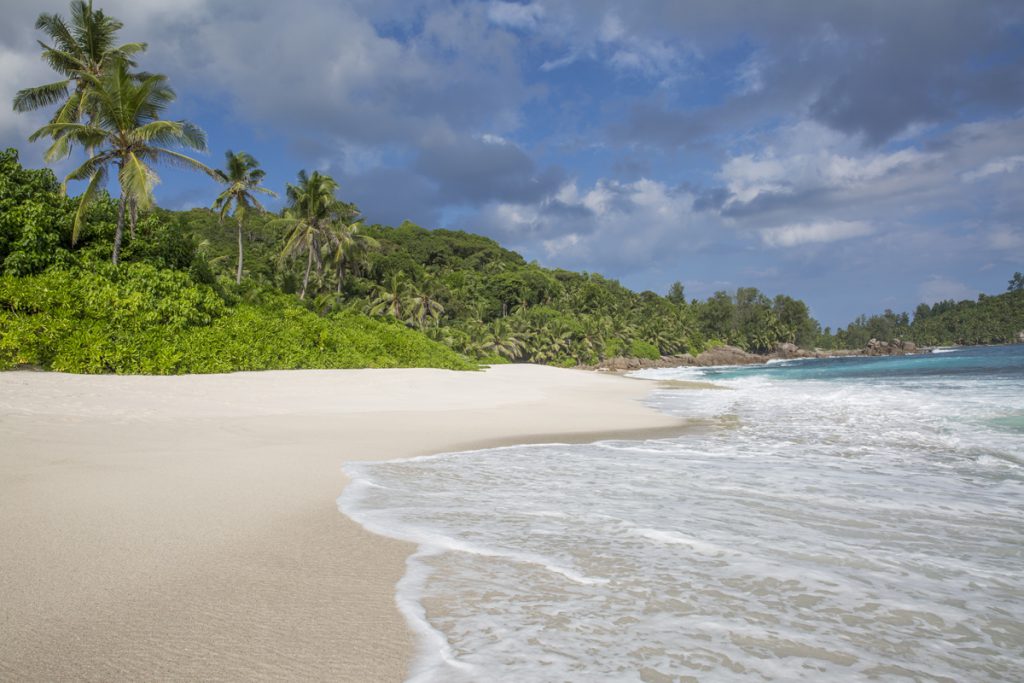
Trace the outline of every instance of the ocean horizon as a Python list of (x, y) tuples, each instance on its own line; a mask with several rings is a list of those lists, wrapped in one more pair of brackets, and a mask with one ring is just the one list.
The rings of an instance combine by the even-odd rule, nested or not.
[(1024, 360), (1024, 346), (964, 348), (904, 357), (805, 359), (742, 367), (654, 369), (632, 373), (639, 379), (710, 381), (717, 389), (672, 388), (654, 383), (648, 404), (668, 414), (700, 422), (703, 428), (669, 439), (518, 446), (345, 466), (352, 482), (338, 501), (342, 511), (372, 531), (418, 544), (397, 591), (400, 608), (420, 641), (410, 681), (550, 681), (1024, 680)]

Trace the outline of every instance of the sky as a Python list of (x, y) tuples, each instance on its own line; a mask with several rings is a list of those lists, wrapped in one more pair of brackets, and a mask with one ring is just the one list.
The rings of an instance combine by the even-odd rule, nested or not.
[[(149, 42), (139, 66), (168, 75), (179, 97), (165, 116), (196, 122), (207, 132), (210, 150), (201, 160), (222, 167), (225, 150), (248, 151), (267, 169), (266, 186), (281, 192), (301, 168), (329, 173), (341, 182), (340, 198), (357, 204), (368, 223), (414, 223), (481, 233), (545, 266), (602, 273), (634, 289), (664, 293), (678, 279), (691, 299), (747, 285), (804, 299), (822, 325), (842, 326), (861, 313), (914, 310), (917, 303), (1001, 293), (1013, 272), (1024, 269), (1024, 3), (1017, 0), (782, 0), (633, 0), (535, 0), (528, 2), (420, 0), (105, 0), (94, 4), (124, 22), (121, 40)], [(33, 23), (40, 11), (68, 14), (67, 2), (0, 0), (0, 98), (10, 102), (18, 89), (55, 80), (39, 55)], [(210, 205), (219, 188), (207, 177), (163, 168), (155, 198), (167, 209)], [(18, 114), (0, 105), (0, 146), (19, 148), (23, 164), (40, 166), (44, 144), (25, 141), (48, 113)]]

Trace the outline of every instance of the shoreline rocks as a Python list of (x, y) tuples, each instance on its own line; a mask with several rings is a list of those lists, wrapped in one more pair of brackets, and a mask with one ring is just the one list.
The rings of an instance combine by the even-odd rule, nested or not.
[(864, 349), (842, 349), (825, 351), (820, 349), (808, 350), (787, 342), (778, 345), (774, 351), (766, 355), (752, 354), (734, 346), (726, 345), (717, 346), (698, 355), (682, 354), (663, 356), (658, 359), (650, 359), (631, 357), (616, 357), (604, 360), (594, 365), (583, 365), (579, 368), (601, 371), (624, 372), (652, 368), (697, 367), (762, 364), (774, 359), (787, 360), (806, 358), (823, 358), (853, 356), (909, 355), (926, 351), (913, 342), (896, 339), (891, 342), (882, 342), (872, 338)]
[(888, 342), (882, 341), (872, 338), (868, 343), (864, 355), (874, 356), (887, 355), (904, 355), (918, 352), (918, 347), (914, 342), (908, 341), (902, 341), (898, 338)]

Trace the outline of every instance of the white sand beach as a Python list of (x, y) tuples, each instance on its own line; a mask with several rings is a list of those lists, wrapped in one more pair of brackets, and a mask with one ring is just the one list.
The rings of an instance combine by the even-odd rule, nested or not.
[(0, 372), (0, 680), (77, 680), (287, 679), (361, 681), (403, 680), (412, 654), (413, 640), (394, 602), (394, 586), (403, 573), (410, 545), (370, 534), (338, 511), (336, 501), (346, 483), (341, 467), (345, 461), (405, 457), (491, 445), (678, 433), (681, 424), (642, 405), (649, 383), (595, 373), (515, 364), (472, 373), (429, 370), (292, 371), (179, 377), (85, 376), (35, 372)]

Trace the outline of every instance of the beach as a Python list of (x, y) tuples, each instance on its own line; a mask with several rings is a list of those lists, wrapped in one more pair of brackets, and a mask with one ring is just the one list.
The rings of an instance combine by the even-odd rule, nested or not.
[(394, 591), (414, 545), (371, 534), (338, 511), (337, 500), (345, 486), (344, 462), (401, 458), (504, 444), (658, 436), (681, 432), (681, 419), (662, 415), (642, 403), (652, 384), (620, 377), (540, 366), (508, 365), (473, 373), (421, 369), (387, 370), (286, 371), (169, 377), (71, 375), (36, 372), (0, 372), (0, 680), (272, 679), (403, 681), (414, 649), (413, 638), (395, 603)]

